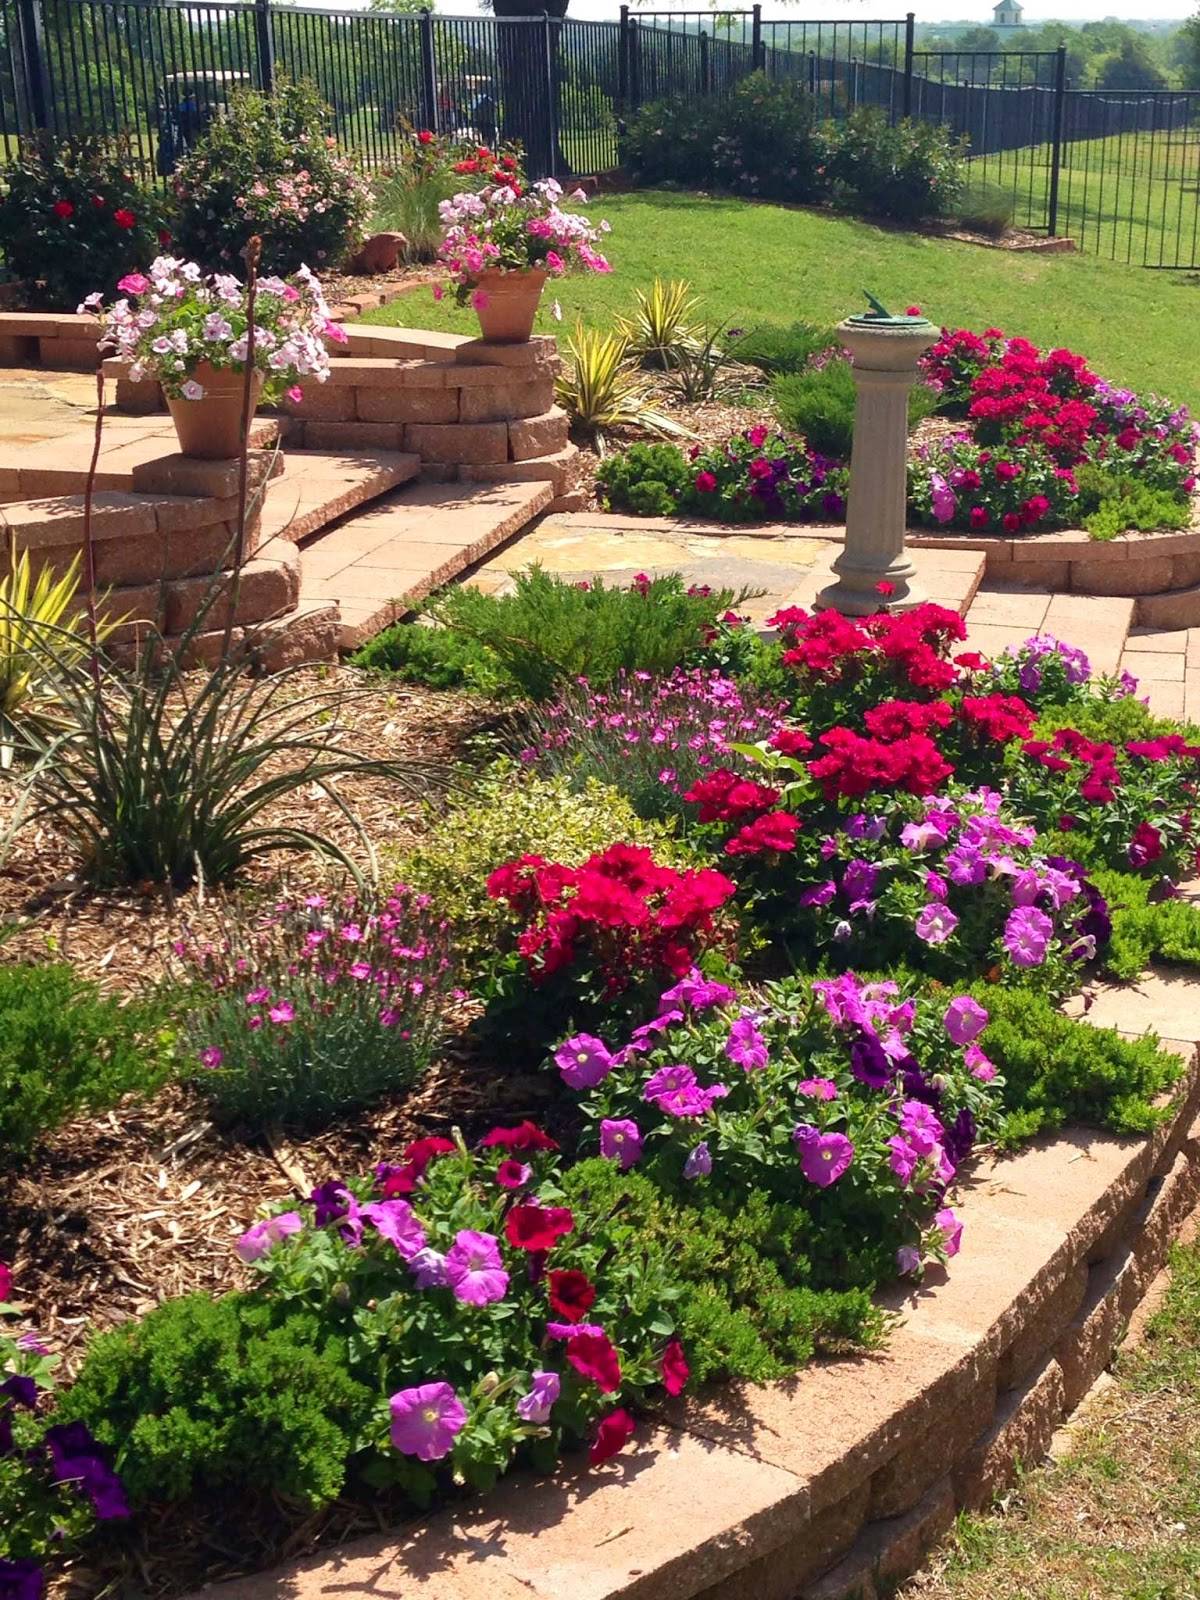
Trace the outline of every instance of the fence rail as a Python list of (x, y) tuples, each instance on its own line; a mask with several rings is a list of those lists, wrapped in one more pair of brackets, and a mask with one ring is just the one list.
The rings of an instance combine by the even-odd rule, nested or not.
[(621, 121), (649, 101), (668, 96), (724, 96), (753, 70), (806, 87), (822, 117), (842, 117), (862, 105), (947, 126), (968, 141), (971, 188), (983, 197), (1002, 196), (1018, 224), (1036, 232), (1073, 234), (1083, 248), (1153, 267), (1200, 268), (1200, 91), (1083, 91), (1066, 81), (1066, 52), (917, 50), (914, 16), (846, 21), (764, 19), (760, 5), (741, 12), (621, 12), (617, 22), (333, 10), (275, 0), (0, 0), (0, 139), (9, 157), (30, 134), (104, 133), (120, 137), (141, 176), (164, 183), (209, 119), (238, 84), (269, 89), (279, 75), (312, 80), (332, 108), (337, 138), (367, 170), (384, 168), (397, 158), (408, 124), (491, 140), (520, 140), (533, 177), (596, 174), (616, 168)]

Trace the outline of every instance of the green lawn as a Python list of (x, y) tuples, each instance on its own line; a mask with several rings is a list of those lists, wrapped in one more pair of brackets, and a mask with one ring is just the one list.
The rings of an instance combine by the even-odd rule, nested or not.
[(1081, 1422), (1069, 1455), (1049, 1469), (1034, 1472), (990, 1514), (961, 1517), (954, 1541), (900, 1592), (898, 1600), (1193, 1600), (1200, 1591), (1200, 1408), (1200, 1248), (1194, 1244), (1174, 1252), (1172, 1282), (1165, 1304), (1148, 1325), (1146, 1343), (1117, 1362), (1116, 1381)]
[[(732, 199), (650, 191), (597, 197), (590, 210), (613, 223), (608, 252), (616, 269), (610, 277), (573, 277), (547, 290), (539, 320), (541, 331), (567, 332), (578, 318), (602, 326), (630, 303), (634, 288), (648, 286), (656, 275), (689, 279), (710, 318), (739, 326), (801, 319), (830, 321), (862, 308), (865, 288), (896, 309), (916, 302), (936, 321), (981, 329), (993, 324), (1047, 346), (1068, 345), (1083, 353), (1103, 376), (1130, 386), (1162, 392), (1200, 409), (1200, 372), (1195, 359), (1194, 321), (1200, 309), (1196, 284), (1183, 274), (1119, 266), (1094, 255), (1020, 255), (901, 232), (814, 212)], [(474, 314), (420, 290), (365, 320), (469, 332), (475, 327)], [(563, 322), (555, 323), (549, 308), (556, 292)]]

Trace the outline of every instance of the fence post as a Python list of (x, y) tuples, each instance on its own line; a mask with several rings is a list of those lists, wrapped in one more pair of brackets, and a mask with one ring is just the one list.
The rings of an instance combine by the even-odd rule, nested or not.
[(1060, 43), (1056, 53), (1053, 112), (1051, 167), (1048, 200), (1048, 234), (1052, 237), (1058, 234), (1060, 174), (1065, 114), (1066, 68), (1066, 43)]
[(752, 71), (765, 70), (765, 51), (762, 33), (762, 9), (761, 4), (755, 3), (752, 10)]
[(22, 73), (27, 93), (28, 117), (32, 129), (22, 131), (39, 131), (48, 128), (50, 98), (42, 14), (40, 0), (19, 0), (18, 11)]
[(907, 118), (911, 117), (912, 105), (915, 30), (915, 14), (911, 12), (906, 14), (905, 29), (904, 64), (901, 101), (902, 117)]
[(709, 34), (701, 28), (698, 35), (700, 52), (700, 91), (702, 95), (709, 96), (712, 92), (712, 70)]
[(618, 80), (618, 100), (622, 108), (627, 108), (629, 100), (630, 17), (628, 4), (621, 4), (619, 16), (618, 54), (617, 62)]
[(558, 175), (558, 146), (557, 101), (555, 74), (555, 40), (551, 30), (562, 25), (548, 13), (543, 13), (542, 18), (544, 89), (546, 109), (545, 123), (547, 146), (547, 176), (555, 179)]
[(440, 131), (439, 122), (438, 90), (433, 25), (433, 11), (426, 9), (419, 12), (421, 76), (422, 122), (425, 127), (435, 132)]
[(641, 104), (641, 64), (640, 23), (635, 19), (631, 19), (629, 30), (629, 68), (628, 72), (630, 101), (630, 109), (637, 110)]
[(254, 0), (254, 13), (260, 83), (262, 91), (269, 94), (273, 91), (275, 76), (274, 45), (269, 0)]

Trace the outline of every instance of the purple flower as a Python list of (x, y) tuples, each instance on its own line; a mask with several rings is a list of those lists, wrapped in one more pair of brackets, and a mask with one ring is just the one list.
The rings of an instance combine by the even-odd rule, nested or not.
[(842, 880), (842, 890), (849, 900), (851, 913), (873, 905), (875, 892), (879, 876), (879, 868), (866, 860), (854, 857), (845, 867)]
[(912, 1275), (918, 1272), (921, 1266), (921, 1258), (920, 1251), (912, 1246), (902, 1246), (897, 1250), (896, 1257), (897, 1269), (901, 1275)]
[(1044, 961), (1054, 928), (1050, 917), (1033, 906), (1018, 906), (1008, 916), (1002, 941), (1014, 964), (1027, 968), (1039, 965)]
[(797, 1093), (826, 1102), (836, 1098), (838, 1093), (837, 1085), (832, 1080), (815, 1078), (800, 1081), (797, 1085)]
[(960, 1047), (969, 1045), (985, 1027), (990, 1013), (970, 996), (963, 995), (955, 998), (949, 1003), (943, 1017), (944, 1026), (951, 1040)]
[(361, 1206), (361, 1215), (373, 1225), (380, 1236), (392, 1244), (405, 1261), (411, 1261), (426, 1245), (425, 1232), (408, 1202), (402, 1199), (391, 1199)]
[(415, 1288), (421, 1290), (429, 1288), (448, 1286), (448, 1279), (445, 1256), (434, 1249), (427, 1247), (418, 1251), (408, 1261), (408, 1266), (413, 1275)]
[(235, 1252), (243, 1262), (248, 1264), (258, 1260), (285, 1238), (304, 1229), (304, 1221), (297, 1212), (285, 1212), (264, 1221), (254, 1224), (242, 1234), (235, 1244)]
[(735, 997), (734, 991), (728, 986), (718, 982), (704, 979), (697, 969), (693, 969), (691, 973), (662, 994), (659, 1005), (659, 1016), (675, 1009), (680, 1004), (689, 1006), (696, 1012), (732, 1002)]
[(957, 497), (945, 478), (936, 471), (930, 474), (931, 509), (937, 521), (944, 524), (952, 520), (957, 509), (958, 502)]
[(981, 852), (977, 847), (960, 844), (944, 857), (944, 868), (952, 883), (961, 886), (973, 886), (984, 882), (986, 875), (986, 867)]
[(585, 1033), (580, 1033), (564, 1041), (555, 1052), (554, 1058), (564, 1081), (572, 1089), (581, 1090), (595, 1087), (605, 1079), (614, 1066), (614, 1059), (602, 1040)]
[(446, 1277), (456, 1299), (465, 1304), (484, 1305), (502, 1299), (508, 1290), (509, 1276), (503, 1267), (498, 1241), (493, 1235), (465, 1228), (456, 1234), (454, 1244), (446, 1254), (445, 1263)]
[(689, 1153), (683, 1166), (683, 1176), (689, 1180), (708, 1176), (712, 1170), (712, 1159), (708, 1144), (702, 1141), (695, 1146)]
[(683, 1064), (662, 1068), (653, 1074), (644, 1086), (643, 1098), (652, 1103), (665, 1114), (680, 1118), (703, 1116), (716, 1101), (729, 1093), (728, 1087), (722, 1084), (701, 1088), (692, 1067)]
[(839, 1133), (823, 1133), (813, 1125), (800, 1125), (794, 1130), (793, 1140), (799, 1150), (801, 1170), (806, 1179), (821, 1188), (829, 1187), (843, 1175), (853, 1160), (854, 1148), (849, 1138)]
[(930, 902), (924, 906), (918, 914), (915, 921), (915, 931), (918, 937), (930, 945), (940, 945), (950, 938), (958, 923), (958, 917), (946, 904), (939, 902)]
[(390, 1434), (392, 1445), (402, 1454), (415, 1456), (425, 1462), (443, 1459), (451, 1451), (456, 1436), (466, 1424), (467, 1412), (452, 1386), (444, 1381), (401, 1390), (390, 1398), (391, 1425)]
[(912, 1179), (920, 1160), (919, 1152), (900, 1134), (892, 1136), (887, 1142), (889, 1150), (889, 1167), (903, 1185), (907, 1185)]
[(934, 1111), (927, 1103), (917, 1100), (909, 1100), (903, 1103), (900, 1115), (900, 1125), (903, 1135), (921, 1157), (930, 1156), (941, 1141), (944, 1132), (942, 1124)]
[(45, 1593), (45, 1576), (42, 1568), (32, 1559), (9, 1560), (0, 1558), (0, 1600), (43, 1600)]
[(123, 1519), (131, 1515), (120, 1478), (106, 1465), (99, 1452), (99, 1447), (86, 1426), (79, 1421), (47, 1428), (43, 1439), (50, 1452), (54, 1482), (76, 1484), (91, 1502), (98, 1520), (105, 1521)]
[(199, 1053), (200, 1064), (207, 1069), (216, 1070), (222, 1065), (224, 1057), (221, 1049), (216, 1046), (208, 1046)]
[(270, 1009), (268, 1013), (269, 1018), (274, 1024), (283, 1025), (291, 1023), (295, 1016), (295, 1011), (291, 1002), (283, 1000)]
[(727, 1058), (747, 1071), (766, 1069), (769, 1061), (769, 1054), (766, 1042), (751, 1017), (740, 1017), (732, 1025), (729, 1037), (724, 1048)]
[(551, 1409), (558, 1399), (561, 1391), (561, 1379), (556, 1372), (548, 1370), (535, 1370), (531, 1376), (530, 1391), (519, 1399), (516, 1404), (517, 1415), (525, 1422), (542, 1425), (549, 1420)]
[(960, 1250), (963, 1225), (951, 1208), (945, 1208), (935, 1213), (934, 1222), (941, 1235), (940, 1249), (948, 1259), (956, 1255)]
[(847, 819), (843, 829), (848, 837), (855, 840), (864, 839), (875, 841), (883, 836), (887, 828), (887, 820), (885, 816), (871, 817), (864, 813), (858, 813)]
[(802, 891), (798, 898), (798, 902), (801, 906), (810, 907), (823, 907), (829, 904), (835, 897), (837, 890), (835, 882), (831, 879)]
[(850, 1063), (853, 1076), (869, 1088), (880, 1089), (886, 1087), (895, 1075), (896, 1067), (873, 1030), (868, 1029), (850, 1047)]
[(964, 1062), (975, 1078), (982, 1082), (988, 1082), (995, 1078), (997, 1071), (996, 1067), (980, 1048), (971, 1044), (964, 1053)]
[(621, 1171), (628, 1170), (641, 1158), (643, 1147), (643, 1138), (636, 1122), (630, 1119), (603, 1119), (600, 1125), (600, 1154), (607, 1159), (616, 1160)]

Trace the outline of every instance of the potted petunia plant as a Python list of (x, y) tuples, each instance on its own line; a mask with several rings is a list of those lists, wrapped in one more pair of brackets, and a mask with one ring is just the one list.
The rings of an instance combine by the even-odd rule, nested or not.
[[(496, 180), (477, 192), (463, 192), (440, 204), (439, 215), (446, 231), (438, 255), (453, 277), (457, 302), (475, 308), (485, 341), (519, 343), (529, 339), (547, 276), (561, 276), (575, 267), (603, 274), (612, 270), (607, 260), (596, 248), (609, 228), (607, 222), (590, 223), (586, 218), (562, 208), (563, 190), (553, 178), (525, 187), (516, 176), (497, 173)], [(580, 189), (569, 198), (584, 203), (586, 197)]]
[[(241, 447), (246, 364), (250, 356), (248, 287), (232, 274), (205, 275), (196, 263), (161, 255), (146, 272), (129, 272), (117, 284), (122, 297), (106, 308), (100, 295), (92, 295), (80, 309), (99, 313), (108, 345), (129, 362), (133, 380), (152, 378), (161, 383), (183, 454), (208, 459), (236, 457)], [(299, 399), (301, 380), (325, 382), (329, 374), (328, 341), (345, 342), (345, 331), (331, 320), (319, 281), (305, 266), (290, 279), (259, 277), (256, 286), (250, 395), (252, 412), (262, 400)]]

